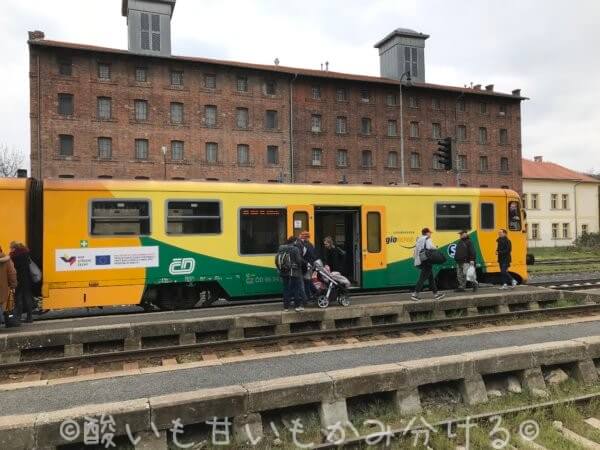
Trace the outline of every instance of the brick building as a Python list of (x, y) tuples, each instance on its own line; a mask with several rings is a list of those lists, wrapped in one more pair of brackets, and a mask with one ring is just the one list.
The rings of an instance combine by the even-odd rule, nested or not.
[[(32, 176), (42, 177), (183, 179), (270, 182), (397, 184), (454, 185), (521, 188), (521, 144), (520, 91), (509, 94), (494, 92), (493, 86), (465, 88), (429, 84), (424, 81), (424, 43), (428, 36), (408, 30), (396, 30), (378, 44), (383, 78), (270, 65), (262, 65), (170, 55), (169, 25), (175, 2), (171, 0), (123, 0), (123, 13), (128, 18), (130, 51), (46, 40), (42, 32), (29, 33)], [(438, 139), (452, 136), (458, 175), (441, 169), (434, 155)]]

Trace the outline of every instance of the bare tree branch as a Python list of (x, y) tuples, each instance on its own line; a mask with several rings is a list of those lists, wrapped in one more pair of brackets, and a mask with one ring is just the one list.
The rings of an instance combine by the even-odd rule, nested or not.
[(19, 150), (14, 148), (10, 148), (5, 144), (0, 144), (0, 177), (12, 177), (16, 176), (18, 168), (21, 168), (24, 162), (25, 158), (24, 154)]

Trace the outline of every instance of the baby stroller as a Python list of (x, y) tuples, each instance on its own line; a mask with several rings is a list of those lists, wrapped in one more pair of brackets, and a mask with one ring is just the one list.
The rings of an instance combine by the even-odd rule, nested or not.
[(321, 260), (315, 260), (314, 269), (312, 277), (312, 282), (317, 292), (316, 296), (317, 300), (317, 304), (319, 308), (327, 308), (333, 302), (337, 300), (338, 304), (345, 307), (350, 305), (350, 299), (348, 291), (351, 284), (350, 281), (339, 272), (331, 272), (327, 266), (324, 266)]

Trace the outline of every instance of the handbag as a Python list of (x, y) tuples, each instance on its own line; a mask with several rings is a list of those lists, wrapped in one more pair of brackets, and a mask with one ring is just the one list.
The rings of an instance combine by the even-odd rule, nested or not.
[(38, 283), (42, 280), (42, 275), (40, 270), (33, 260), (30, 260), (29, 267), (32, 282), (34, 283)]
[(436, 249), (425, 249), (426, 257), (428, 258), (425, 260), (430, 262), (430, 263), (435, 265), (442, 264), (446, 262), (446, 258), (444, 254), (440, 251)]

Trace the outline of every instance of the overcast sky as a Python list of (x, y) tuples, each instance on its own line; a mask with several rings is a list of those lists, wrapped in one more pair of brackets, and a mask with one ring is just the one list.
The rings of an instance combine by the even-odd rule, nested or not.
[[(600, 3), (596, 0), (567, 2), (555, 0), (452, 1), (440, 0), (305, 0), (301, 1), (251, 0), (177, 0), (172, 26), (172, 49), (174, 54), (217, 58), (269, 64), (278, 56), (282, 65), (319, 69), (321, 62), (329, 60), (331, 70), (372, 75), (379, 75), (378, 55), (372, 44), (397, 27), (411, 28), (432, 35), (426, 42), (426, 78), (428, 82), (462, 86), (466, 84), (495, 84), (495, 90), (507, 92), (519, 87), (530, 100), (522, 104), (523, 156), (528, 157), (539, 154), (550, 160), (578, 170), (600, 172)], [(120, 48), (127, 48), (125, 17), (121, 17), (121, 0), (2, 0), (3, 13), (0, 17), (0, 50), (3, 62), (0, 72), (0, 142), (29, 152), (29, 103), (27, 30), (40, 29), (50, 39)]]

